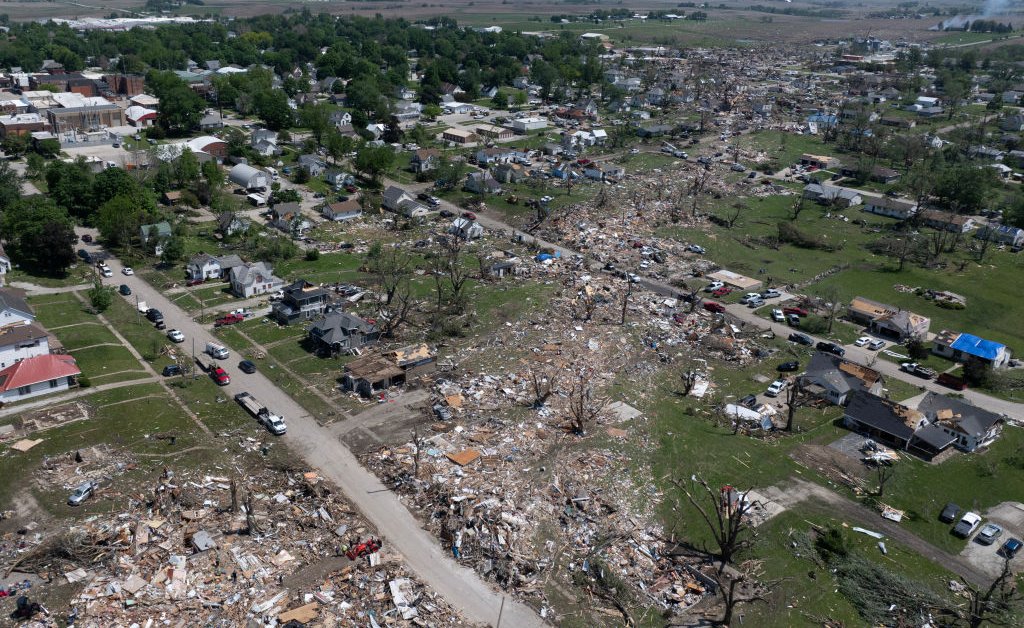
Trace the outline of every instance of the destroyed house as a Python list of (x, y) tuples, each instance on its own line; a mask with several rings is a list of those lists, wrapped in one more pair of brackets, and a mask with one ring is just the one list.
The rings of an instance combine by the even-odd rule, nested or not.
[(337, 353), (353, 349), (357, 349), (377, 341), (380, 332), (376, 325), (357, 316), (344, 312), (332, 312), (315, 322), (309, 329), (309, 336), (318, 346), (321, 350), (332, 353)]
[(273, 305), (271, 315), (280, 324), (286, 325), (299, 320), (312, 319), (324, 313), (328, 303), (328, 292), (322, 288), (304, 280), (299, 280), (284, 288), (282, 299)]
[(871, 332), (892, 340), (901, 341), (911, 338), (922, 337), (927, 333), (930, 326), (930, 319), (921, 315), (862, 297), (857, 296), (850, 303), (847, 310), (847, 317), (856, 323), (865, 325)]
[(393, 386), (399, 386), (433, 372), (436, 368), (436, 354), (426, 343), (401, 348), (382, 355), (364, 355), (346, 365), (342, 378), (342, 385), (345, 390), (353, 391), (368, 397), (377, 392), (385, 390)]
[(957, 439), (944, 431), (942, 427), (932, 423), (923, 412), (865, 392), (853, 392), (843, 417), (844, 425), (849, 429), (892, 447), (909, 452), (929, 460), (949, 447)]
[(966, 452), (972, 452), (987, 446), (996, 440), (1001, 433), (1004, 420), (1001, 416), (970, 404), (963, 400), (953, 398), (930, 391), (918, 405), (918, 410), (924, 414), (948, 435), (955, 438), (954, 446)]
[(806, 392), (840, 406), (845, 405), (853, 392), (860, 391), (876, 395), (880, 394), (884, 385), (884, 379), (878, 371), (846, 360), (837, 356), (817, 351), (812, 357), (807, 369), (799, 378), (801, 388)]

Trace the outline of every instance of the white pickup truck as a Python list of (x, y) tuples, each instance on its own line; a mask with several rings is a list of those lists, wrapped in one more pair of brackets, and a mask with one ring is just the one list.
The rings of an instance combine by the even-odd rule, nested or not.
[(243, 392), (235, 395), (235, 400), (241, 405), (272, 433), (276, 435), (282, 435), (286, 433), (287, 427), (283, 419), (271, 411), (248, 392)]

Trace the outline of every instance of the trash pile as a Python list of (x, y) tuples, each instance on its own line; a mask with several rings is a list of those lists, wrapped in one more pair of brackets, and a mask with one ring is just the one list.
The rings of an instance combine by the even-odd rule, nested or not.
[(123, 511), (92, 515), (62, 532), (21, 543), (17, 550), (4, 556), (3, 573), (33, 574), (54, 585), (69, 583), (81, 586), (69, 603), (77, 626), (92, 627), (167, 624), (251, 626), (304, 625), (314, 621), (319, 625), (406, 626), (468, 626), (450, 605), (411, 578), (400, 557), (389, 550), (387, 540), (378, 539), (344, 498), (314, 472), (249, 470), (244, 481), (192, 472), (179, 476), (167, 468), (149, 490), (126, 496), (128, 505)]

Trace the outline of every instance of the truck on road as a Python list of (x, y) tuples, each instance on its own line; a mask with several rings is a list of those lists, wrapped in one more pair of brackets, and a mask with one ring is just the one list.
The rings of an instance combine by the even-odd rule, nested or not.
[(239, 313), (231, 313), (217, 319), (214, 323), (214, 327), (218, 327), (237, 324), (245, 320), (244, 315)]
[(248, 392), (242, 392), (235, 395), (234, 399), (272, 433), (276, 435), (282, 435), (286, 433), (287, 429), (286, 425), (283, 419), (260, 402)]

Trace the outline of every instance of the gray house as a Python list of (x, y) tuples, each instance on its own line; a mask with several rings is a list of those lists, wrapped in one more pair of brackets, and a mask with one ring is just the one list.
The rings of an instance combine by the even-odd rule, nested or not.
[(281, 324), (286, 325), (301, 320), (313, 319), (323, 314), (328, 304), (329, 295), (327, 291), (322, 288), (304, 280), (299, 280), (284, 288), (282, 299), (272, 306), (271, 317), (275, 319)]
[(234, 212), (223, 212), (217, 217), (218, 229), (225, 237), (229, 237), (233, 235), (247, 232), (251, 224), (250, 220)]
[(956, 439), (953, 445), (966, 452), (972, 452), (987, 446), (996, 440), (1001, 433), (1004, 417), (970, 404), (963, 400), (948, 397), (935, 392), (929, 392), (918, 405), (917, 410), (922, 413), (947, 434)]
[(189, 279), (194, 280), (221, 279), (228, 275), (233, 268), (241, 266), (245, 263), (236, 255), (230, 255), (219, 257), (201, 253), (192, 258), (186, 265), (186, 273)]
[(263, 262), (250, 263), (232, 268), (229, 275), (232, 293), (241, 298), (248, 298), (280, 289), (284, 284), (283, 280), (273, 275), (271, 267)]
[(298, 159), (298, 165), (309, 173), (310, 177), (316, 178), (321, 176), (327, 169), (327, 163), (317, 155), (301, 155)]
[(879, 395), (884, 385), (884, 379), (878, 371), (843, 359), (837, 356), (817, 351), (813, 356), (805, 372), (799, 376), (798, 381), (803, 390), (836, 405), (845, 405), (853, 391), (864, 391), (874, 395)]
[(321, 350), (332, 353), (338, 353), (359, 348), (374, 343), (378, 340), (380, 332), (376, 326), (357, 316), (344, 312), (331, 312), (318, 320), (309, 328), (309, 337)]

